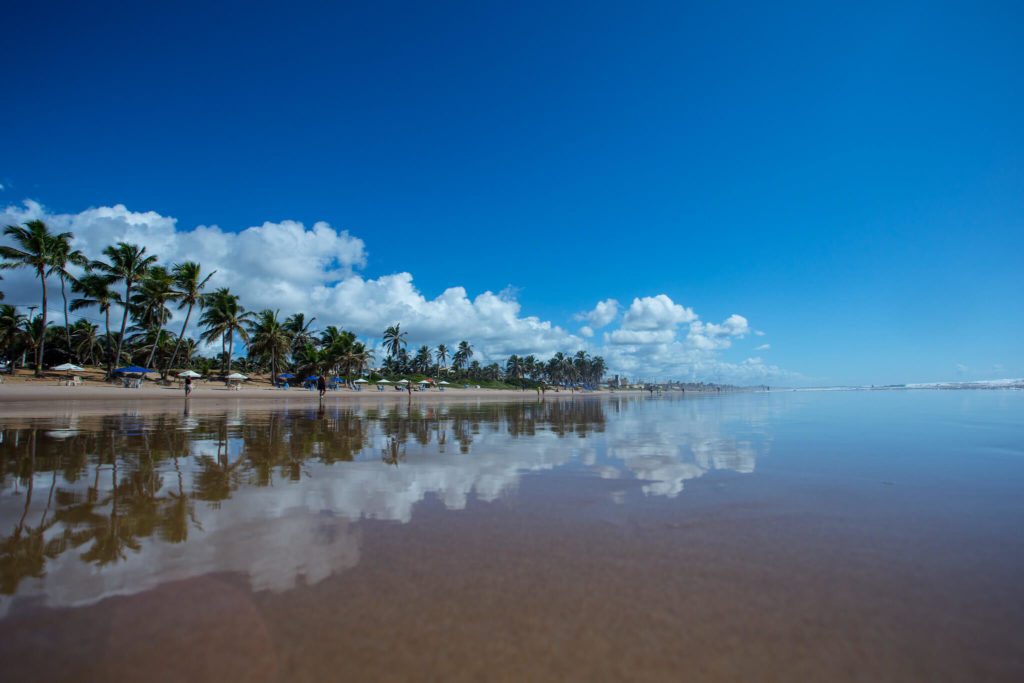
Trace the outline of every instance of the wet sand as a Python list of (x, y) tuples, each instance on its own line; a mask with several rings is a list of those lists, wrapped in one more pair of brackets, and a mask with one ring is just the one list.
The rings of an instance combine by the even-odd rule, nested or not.
[[(536, 506), (513, 515), (499, 505), (477, 504), (456, 515), (427, 505), (415, 526), (378, 523), (364, 533), (359, 566), (316, 585), (283, 593), (255, 592), (236, 574), (213, 575), (167, 584), (138, 596), (113, 598), (78, 610), (46, 611), (0, 622), (0, 652), (7, 680), (242, 680), (267, 681), (362, 680), (811, 680), (934, 681), (1021, 680), (1022, 602), (1001, 600), (985, 588), (1014, 578), (988, 575), (982, 585), (962, 581), (965, 567), (948, 569), (944, 550), (920, 540), (920, 529), (896, 528), (870, 538), (833, 517), (796, 516), (768, 503), (727, 503), (710, 491), (693, 497), (684, 517), (649, 508), (625, 517), (579, 513), (608, 492), (602, 482), (593, 481), (568, 505)], [(981, 562), (996, 551), (965, 542), (955, 527), (941, 536)]]
[[(211, 520), (232, 518), (232, 505), (246, 505), (259, 512), (294, 488), (316, 528), (308, 549), (339, 542), (348, 549), (334, 570), (282, 588), (254, 587), (255, 570), (205, 573), (71, 607), (47, 606), (36, 596), (16, 603), (0, 621), (0, 657), (7, 680), (520, 680), (1015, 681), (1024, 679), (1024, 606), (1020, 442), (1017, 397), (929, 396), (922, 407), (906, 396), (747, 396), (672, 402), (593, 399), (550, 406), (534, 417), (525, 406), (467, 407), (434, 417), (393, 407), (360, 429), (398, 430), (468, 418), (479, 435), (468, 451), (443, 451), (433, 437), (408, 442), (408, 458), (387, 467), (378, 460), (319, 465), (308, 459), (297, 482), (240, 489), (205, 512)], [(361, 472), (388, 475), (374, 496), (396, 497), (439, 478), (442, 464), (453, 477), (483, 461), (509, 461), (520, 471), (495, 497), (481, 491), (497, 472), (481, 469), (473, 497), (452, 504), (440, 482), (406, 513), (343, 506), (366, 484), (351, 481)], [(272, 428), (293, 436), (322, 428), (329, 449), (343, 448), (329, 411)], [(242, 412), (240, 426), (201, 421), (198, 440), (219, 432), (263, 434), (257, 416)], [(238, 522), (220, 530), (224, 551), (257, 545), (258, 530)], [(576, 454), (552, 463), (530, 454), (551, 444)], [(315, 485), (329, 483), (340, 499), (322, 498)], [(660, 478), (679, 477), (679, 488), (657, 488)], [(128, 436), (126, 449), (155, 437)], [(263, 560), (283, 562), (269, 547)], [(707, 452), (721, 470), (701, 463)], [(520, 430), (528, 416), (537, 432)], [(86, 420), (81, 428), (102, 432)]]

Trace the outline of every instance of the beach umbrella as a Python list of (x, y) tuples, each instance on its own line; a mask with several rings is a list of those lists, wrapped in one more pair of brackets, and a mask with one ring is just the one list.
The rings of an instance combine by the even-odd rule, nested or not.
[(303, 381), (317, 381), (319, 376), (311, 375), (304, 379), (306, 380)]
[(67, 373), (66, 377), (70, 379), (70, 373), (73, 371), (82, 371), (85, 369), (72, 363), (64, 363), (57, 366), (52, 367), (51, 370), (62, 371), (66, 371)]
[(202, 375), (191, 370), (187, 370), (178, 374), (178, 377), (187, 378), (198, 378), (202, 376)]
[(354, 383), (363, 384), (368, 383), (368, 381), (362, 378), (358, 378), (360, 379), (354, 380)]
[(378, 384), (390, 384), (392, 383), (388, 380), (386, 379), (382, 379), (375, 382)]
[(249, 379), (248, 377), (242, 374), (238, 373), (231, 373), (225, 378), (228, 380), (240, 381)]
[(450, 385), (450, 383), (446, 381), (443, 380), (437, 383), (440, 385)]
[(149, 372), (149, 370), (145, 368), (138, 366), (127, 366), (125, 367), (116, 369), (114, 372), (116, 374), (145, 374)]
[(72, 363), (65, 363), (60, 365), (52, 367), (51, 370), (62, 371), (82, 371), (85, 369)]
[(402, 379), (397, 382), (399, 384), (405, 384), (409, 383), (409, 380), (405, 379)]
[(282, 373), (277, 375), (277, 378), (282, 379), (291, 379), (295, 377), (295, 375), (291, 373)]
[(421, 385), (429, 385), (431, 382), (428, 380), (423, 380), (418, 383)]

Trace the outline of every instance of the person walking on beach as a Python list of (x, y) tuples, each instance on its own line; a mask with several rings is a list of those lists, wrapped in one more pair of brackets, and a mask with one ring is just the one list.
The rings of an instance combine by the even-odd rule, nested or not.
[(406, 387), (408, 394), (411, 400), (412, 392), (412, 384), (411, 382), (406, 384)]
[(192, 382), (192, 377), (186, 377), (184, 383), (185, 397), (188, 398), (192, 392), (193, 387)]
[(325, 377), (321, 373), (317, 378), (316, 382), (320, 400), (322, 401), (325, 395), (327, 385)]

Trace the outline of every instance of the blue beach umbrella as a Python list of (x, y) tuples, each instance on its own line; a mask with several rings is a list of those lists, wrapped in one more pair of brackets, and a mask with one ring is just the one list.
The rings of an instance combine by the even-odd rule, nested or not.
[(304, 380), (307, 381), (315, 381), (319, 378), (317, 376), (311, 375)]
[(119, 368), (114, 371), (115, 374), (121, 373), (122, 374), (145, 374), (151, 371), (147, 369), (139, 366), (126, 366), (128, 367)]
[(282, 373), (277, 375), (277, 378), (282, 379), (291, 379), (295, 377), (295, 375), (291, 373)]

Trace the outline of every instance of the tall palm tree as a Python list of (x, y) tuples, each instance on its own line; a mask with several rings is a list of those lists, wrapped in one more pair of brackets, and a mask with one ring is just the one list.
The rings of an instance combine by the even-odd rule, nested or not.
[(71, 233), (62, 233), (53, 237), (53, 256), (48, 275), (57, 275), (61, 284), (61, 292), (63, 304), (65, 336), (68, 351), (71, 355), (71, 335), (68, 308), (68, 301), (65, 284), (74, 282), (76, 278), (69, 270), (69, 266), (85, 267), (89, 262), (84, 253), (71, 246)]
[(449, 350), (445, 344), (439, 344), (436, 349), (435, 354), (438, 365), (443, 369), (447, 367), (447, 361), (449, 357)]
[(163, 373), (165, 378), (173, 366), (185, 335), (185, 331), (190, 320), (191, 313), (197, 304), (201, 309), (204, 304), (202, 291), (208, 282), (217, 271), (212, 272), (203, 279), (200, 264), (192, 261), (187, 261), (173, 266), (172, 271), (175, 287), (178, 294), (178, 310), (187, 307), (187, 312), (173, 352)]
[(113, 288), (114, 281), (113, 277), (96, 273), (88, 273), (72, 283), (72, 291), (83, 295), (71, 302), (70, 311), (96, 306), (104, 316), (105, 322), (105, 331), (107, 370), (108, 375), (112, 372), (115, 361), (110, 326), (110, 311), (112, 306), (121, 302), (120, 296)]
[(224, 350), (222, 368), (224, 374), (229, 373), (236, 334), (244, 343), (249, 341), (247, 326), (256, 316), (239, 304), (239, 296), (231, 293), (227, 288), (220, 288), (209, 296), (206, 309), (200, 319), (200, 324), (207, 329), (200, 338), (208, 344), (220, 339)]
[(408, 333), (400, 331), (400, 322), (396, 324), (387, 328), (383, 334), (383, 342), (384, 348), (388, 351), (388, 355), (393, 357), (399, 355), (400, 350), (404, 348), (407, 344), (406, 338)]
[(418, 349), (413, 361), (413, 365), (416, 371), (423, 373), (429, 373), (431, 362), (431, 355), (429, 347), (430, 346), (424, 345)]
[(255, 318), (247, 323), (250, 339), (248, 345), (248, 351), (251, 356), (270, 360), (272, 384), (276, 379), (280, 361), (291, 351), (291, 336), (278, 318), (278, 311), (266, 309), (257, 314)]
[(163, 344), (163, 329), (172, 314), (167, 304), (176, 300), (180, 294), (175, 289), (173, 276), (164, 266), (153, 266), (147, 272), (131, 302), (135, 316), (141, 327), (147, 331), (154, 341), (144, 367), (150, 368), (158, 348)]
[[(47, 322), (47, 298), (46, 277), (54, 261), (55, 242), (65, 239), (70, 240), (71, 233), (53, 234), (42, 220), (27, 221), (23, 226), (8, 225), (4, 230), (4, 234), (12, 239), (17, 246), (0, 245), (0, 255), (4, 260), (0, 265), (1, 269), (31, 268), (40, 280), (42, 291), (42, 303), (41, 308), (42, 328), (45, 329)], [(40, 335), (35, 358), (35, 374), (41, 377), (45, 340), (45, 335)]]
[(138, 245), (121, 242), (116, 245), (106, 247), (103, 251), (109, 262), (96, 261), (91, 264), (92, 268), (112, 277), (117, 281), (125, 282), (125, 293), (122, 302), (124, 310), (117, 343), (117, 349), (115, 355), (115, 363), (120, 362), (122, 345), (124, 340), (129, 313), (132, 291), (144, 278), (148, 269), (158, 260), (155, 255), (146, 256), (146, 248)]
[(316, 320), (315, 316), (306, 322), (304, 313), (297, 313), (285, 319), (284, 328), (292, 335), (292, 352), (293, 354), (304, 348), (307, 344), (313, 342), (313, 334), (312, 325)]
[(469, 342), (463, 339), (459, 344), (453, 358), (453, 365), (457, 370), (461, 370), (466, 367), (473, 355), (473, 350)]

